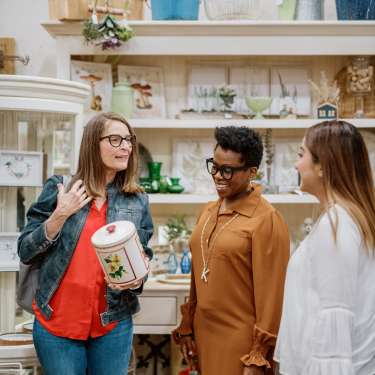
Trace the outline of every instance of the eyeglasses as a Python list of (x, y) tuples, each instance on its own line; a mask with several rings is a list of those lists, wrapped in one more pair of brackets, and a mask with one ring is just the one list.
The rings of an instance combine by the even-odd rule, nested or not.
[(114, 134), (112, 135), (105, 136), (100, 138), (100, 140), (106, 139), (106, 137), (111, 145), (111, 146), (116, 147), (116, 148), (121, 146), (123, 139), (127, 144), (127, 145), (131, 146), (135, 145), (136, 141), (136, 136), (134, 135), (128, 135), (124, 137), (123, 136)]
[(223, 165), (224, 166), (219, 166), (215, 163), (213, 158), (207, 158), (206, 161), (207, 171), (213, 176), (214, 176), (219, 172), (223, 179), (226, 180), (231, 180), (235, 172), (249, 169), (250, 167), (246, 165), (239, 167), (234, 167)]

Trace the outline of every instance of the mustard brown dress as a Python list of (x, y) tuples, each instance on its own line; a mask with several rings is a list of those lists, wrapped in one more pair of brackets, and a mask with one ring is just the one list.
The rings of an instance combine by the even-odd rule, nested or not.
[[(261, 195), (261, 188), (258, 186), (250, 193), (238, 199), (226, 207), (225, 211), (219, 213), (222, 200), (210, 203), (204, 208), (198, 220), (190, 241), (192, 256), (192, 268), (190, 296), (188, 302), (181, 307), (182, 319), (180, 326), (174, 331), (174, 339), (178, 342), (176, 332), (183, 334), (193, 333), (197, 348), (200, 371), (201, 375), (242, 375), (244, 366), (254, 364), (271, 368), (270, 362), (275, 344), (281, 315), (285, 274), (289, 255), (289, 236), (287, 226), (281, 215)], [(207, 283), (201, 278), (204, 265), (202, 255), (202, 244), (204, 257), (208, 264)]]

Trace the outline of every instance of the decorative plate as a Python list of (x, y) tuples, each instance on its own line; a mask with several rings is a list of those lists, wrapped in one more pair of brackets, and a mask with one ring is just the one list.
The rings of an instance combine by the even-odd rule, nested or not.
[(0, 346), (26, 345), (34, 343), (33, 342), (32, 334), (30, 333), (6, 333), (0, 335)]
[(156, 278), (157, 281), (161, 283), (179, 285), (190, 285), (190, 281), (191, 275), (189, 274), (165, 274), (161, 275), (158, 275)]

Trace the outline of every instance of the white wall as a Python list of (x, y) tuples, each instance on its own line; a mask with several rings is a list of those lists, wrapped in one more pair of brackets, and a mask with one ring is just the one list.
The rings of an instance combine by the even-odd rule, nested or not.
[[(48, 0), (0, 0), (0, 37), (12, 37), (16, 39), (16, 53), (22, 55), (30, 55), (30, 61), (28, 66), (24, 66), (20, 63), (16, 63), (16, 70), (17, 74), (46, 76), (51, 77), (56, 77), (56, 48), (54, 39), (39, 25), (43, 21), (48, 20)], [(277, 19), (276, 0), (259, 0), (262, 5), (261, 19)], [(325, 18), (331, 20), (336, 19), (335, 0), (325, 0)], [(150, 11), (146, 8), (146, 18), (150, 18)], [(201, 18), (205, 18), (202, 5)]]
[(0, 0), (0, 37), (12, 37), (16, 39), (16, 54), (21, 55), (30, 55), (30, 63), (26, 67), (21, 63), (16, 63), (16, 74), (45, 76), (52, 77), (56, 77), (56, 63), (55, 59), (56, 51), (55, 41), (49, 35), (40, 25), (41, 21), (48, 20), (48, 0)]

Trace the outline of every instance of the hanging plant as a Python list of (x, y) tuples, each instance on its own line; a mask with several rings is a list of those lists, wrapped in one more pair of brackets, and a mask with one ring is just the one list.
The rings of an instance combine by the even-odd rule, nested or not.
[(82, 33), (87, 43), (92, 43), (98, 46), (101, 45), (103, 50), (110, 49), (110, 48), (114, 49), (121, 46), (121, 42), (125, 42), (132, 38), (135, 35), (134, 32), (128, 24), (124, 21), (118, 22), (114, 17), (109, 14), (106, 15), (103, 21), (99, 22), (96, 22), (96, 13), (94, 12), (92, 17), (84, 23), (83, 29)]

